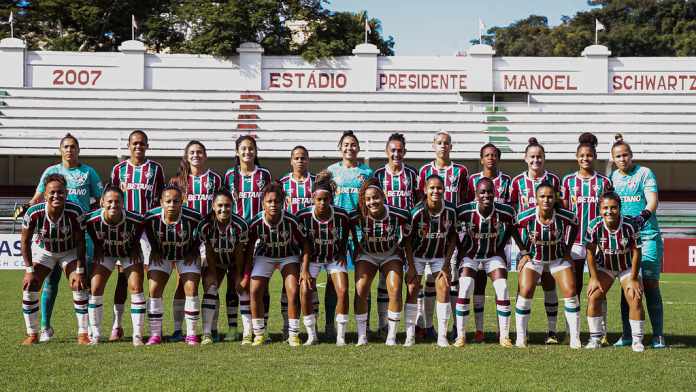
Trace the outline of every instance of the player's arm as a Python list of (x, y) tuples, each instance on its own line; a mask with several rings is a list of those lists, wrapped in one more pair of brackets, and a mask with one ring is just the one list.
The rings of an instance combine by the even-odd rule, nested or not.
[(253, 263), (254, 250), (256, 242), (258, 238), (256, 233), (250, 232), (248, 237), (248, 241), (244, 247), (243, 266), (242, 271), (243, 271), (240, 285), (244, 290), (248, 289), (249, 280), (250, 280)]
[(20, 241), (21, 245), (21, 252), (24, 262), (25, 272), (23, 280), (23, 290), (28, 290), (30, 285), (36, 281), (33, 268), (33, 264), (31, 248), (32, 239), (35, 228), (35, 221), (28, 221), (25, 217), (25, 226), (22, 228)]
[(638, 245), (640, 240), (637, 234), (631, 241), (630, 245), (632, 249), (631, 250), (632, 263), (631, 270), (631, 276), (626, 283), (627, 288), (627, 292), (631, 295), (635, 297), (641, 297), (643, 294), (643, 289), (642, 289), (639, 277), (640, 266), (642, 257), (642, 253), (641, 249)]
[(416, 235), (414, 230), (409, 237), (403, 242), (403, 250), (406, 261), (408, 268), (406, 272), (406, 283), (410, 283), (414, 282), (417, 277), (416, 271), (413, 254), (412, 241), (413, 240), (412, 236)]
[(310, 244), (308, 240), (303, 238), (302, 245), (302, 250), (300, 258), (301, 264), (300, 278), (299, 281), (300, 285), (305, 287), (306, 290), (311, 291), (313, 286), (312, 282), (312, 278), (309, 270), (309, 266), (312, 250)]
[[(85, 277), (85, 263), (86, 257), (85, 238), (83, 234), (81, 235), (76, 235), (75, 237), (77, 253), (76, 267), (74, 271), (76, 276), (73, 279), (71, 274), (70, 286), (74, 289), (78, 290), (82, 290), (86, 288)], [(75, 233), (82, 233), (80, 230)]]
[(86, 227), (87, 234), (90, 236), (94, 245), (94, 253), (92, 261), (96, 264), (100, 264), (103, 260), (103, 240), (100, 240), (96, 234), (95, 230), (91, 224), (87, 224)]
[(525, 263), (530, 260), (529, 250), (527, 245), (523, 239), (526, 229), (519, 227), (514, 227), (511, 231), (511, 236), (520, 251), (520, 258), (518, 264), (518, 271), (521, 271)]
[(348, 249), (347, 245), (349, 236), (351, 232), (350, 228), (350, 224), (348, 220), (342, 220), (342, 224), (341, 237), (338, 244), (338, 254), (336, 258), (339, 265), (346, 267), (347, 263), (347, 259), (346, 261)]
[(590, 272), (590, 279), (588, 283), (587, 290), (587, 294), (588, 298), (597, 290), (604, 292), (598, 278), (598, 270), (596, 258), (596, 251), (597, 247), (595, 241), (591, 241), (586, 243), (586, 258), (589, 274)]
[(562, 207), (569, 210), (570, 208), (570, 199), (569, 201), (570, 190), (565, 182), (564, 182), (561, 193), (561, 199)]
[(564, 259), (571, 261), (572, 259), (571, 253), (572, 247), (575, 241), (574, 241), (577, 235), (578, 228), (578, 224), (570, 224), (568, 231), (568, 235), (566, 238), (566, 242), (564, 245)]

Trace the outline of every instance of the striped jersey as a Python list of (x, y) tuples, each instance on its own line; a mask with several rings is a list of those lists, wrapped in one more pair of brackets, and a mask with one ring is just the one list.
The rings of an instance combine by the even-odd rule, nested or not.
[(489, 216), (485, 217), (480, 213), (478, 202), (471, 202), (461, 205), (458, 209), (458, 219), (461, 230), (469, 240), (467, 241), (466, 256), (472, 259), (487, 259), (502, 253), (515, 227), (515, 211), (508, 205), (500, 203), (494, 203), (493, 209)]
[[(496, 203), (509, 204), (510, 200), (511, 184), (512, 180), (510, 176), (498, 170), (498, 175), (494, 178), (490, 178), (493, 182)], [(484, 177), (483, 172), (478, 172), (470, 176), (468, 180), (466, 202), (471, 202), (475, 200), (475, 193), (478, 182)]]
[(457, 222), (457, 213), (454, 205), (445, 201), (437, 214), (431, 214), (428, 209), (427, 204), (421, 201), (411, 210), (411, 219), (413, 255), (416, 257), (426, 259), (439, 259), (446, 256), (447, 242), (450, 234), (456, 232)]
[(190, 174), (187, 179), (186, 200), (185, 206), (199, 213), (200, 217), (205, 217), (212, 210), (213, 198), (214, 193), (220, 189), (222, 185), (222, 178), (216, 173), (210, 169), (201, 175), (195, 176)]
[(145, 220), (145, 229), (149, 242), (153, 249), (159, 250), (162, 260), (171, 261), (183, 261), (187, 255), (194, 254), (198, 249), (198, 242), (195, 233), (200, 220), (198, 213), (184, 206), (177, 221), (171, 224), (165, 223), (164, 218), (165, 210), (161, 207), (157, 207), (148, 211)]
[(337, 261), (338, 255), (345, 255), (345, 252), (349, 233), (350, 221), (348, 213), (339, 207), (331, 206), (331, 214), (329, 218), (325, 220), (321, 220), (315, 215), (314, 206), (311, 206), (300, 211), (297, 216), (301, 233), (306, 240), (310, 243), (312, 251), (311, 262), (324, 263), (331, 263)]
[(558, 176), (552, 173), (545, 171), (543, 176), (533, 179), (529, 177), (527, 172), (521, 173), (512, 179), (510, 198), (510, 203), (518, 213), (536, 206), (536, 187), (542, 183), (547, 182), (553, 186), (557, 196), (560, 196), (560, 180)]
[(127, 210), (122, 210), (122, 217), (120, 221), (113, 225), (106, 222), (103, 209), (99, 208), (91, 212), (86, 216), (85, 225), (87, 232), (95, 244), (101, 245), (104, 256), (115, 257), (128, 257), (132, 254), (132, 250), (135, 245), (139, 243), (143, 229), (143, 217)]
[(575, 172), (564, 177), (562, 182), (561, 193), (561, 198), (568, 204), (568, 209), (577, 215), (579, 223), (579, 228), (575, 240), (575, 244), (582, 244), (583, 240), (583, 236), (587, 231), (591, 222), (600, 215), (599, 197), (611, 186), (611, 181), (605, 176), (597, 172), (590, 178), (582, 178)]
[(159, 200), (164, 183), (164, 172), (162, 167), (159, 163), (149, 160), (138, 166), (131, 164), (128, 160), (124, 160), (113, 167), (111, 177), (112, 184), (119, 186), (124, 193), (125, 198), (124, 203), (126, 210), (133, 212), (137, 214), (144, 215), (151, 209), (159, 205)]
[(301, 210), (309, 206), (313, 203), (312, 198), (312, 189), (317, 177), (309, 172), (303, 181), (298, 181), (293, 178), (292, 173), (288, 173), (283, 177), (280, 180), (286, 195), (285, 209), (292, 214), (296, 214)]
[(407, 165), (403, 165), (402, 169), (397, 173), (392, 173), (388, 166), (388, 164), (374, 171), (374, 177), (378, 179), (386, 197), (386, 201), (389, 205), (403, 209), (411, 210), (417, 201), (418, 175), (416, 169)]
[(208, 248), (216, 254), (220, 264), (229, 266), (235, 265), (234, 254), (237, 246), (246, 244), (248, 240), (248, 226), (245, 220), (236, 214), (231, 214), (230, 220), (227, 224), (219, 222), (215, 219), (205, 219), (200, 222), (196, 231), (197, 240), (206, 244)]
[(577, 226), (577, 217), (570, 211), (560, 208), (555, 209), (551, 220), (548, 224), (544, 225), (539, 220), (536, 207), (520, 212), (517, 216), (517, 227), (520, 232), (522, 241), (528, 248), (530, 256), (533, 261), (546, 263), (558, 259), (563, 258), (567, 247), (572, 240), (568, 238), (569, 232)]
[(597, 254), (598, 265), (611, 271), (620, 272), (630, 269), (632, 265), (632, 251), (634, 247), (640, 247), (641, 243), (640, 234), (636, 230), (633, 224), (627, 221), (622, 218), (618, 227), (614, 230), (610, 230), (606, 225), (602, 217), (597, 217), (590, 223), (584, 239), (585, 244), (595, 244), (597, 248), (596, 254)]
[(263, 211), (261, 211), (253, 218), (249, 224), (249, 231), (250, 243), (258, 240), (255, 255), (262, 256), (274, 259), (279, 259), (299, 255), (303, 238), (299, 230), (299, 225), (296, 217), (288, 212), (283, 211), (279, 222), (274, 225), (267, 223)]
[(61, 215), (55, 222), (51, 221), (46, 208), (46, 203), (39, 203), (32, 206), (28, 209), (24, 216), (22, 225), (23, 229), (28, 229), (33, 228), (33, 242), (40, 248), (53, 253), (58, 253), (70, 250), (76, 247), (76, 238), (84, 238), (82, 226), (83, 212), (80, 206), (74, 203), (65, 201), (65, 206)]
[(390, 254), (394, 252), (397, 246), (410, 236), (411, 229), (410, 225), (411, 221), (409, 212), (400, 208), (385, 205), (385, 216), (381, 219), (375, 219), (369, 216), (361, 217), (356, 211), (352, 215), (352, 223), (359, 235), (360, 240), (360, 244), (362, 251), (372, 254)]
[(227, 170), (224, 179), (224, 186), (233, 196), (235, 200), (233, 211), (246, 220), (249, 221), (259, 213), (262, 209), (262, 190), (266, 184), (270, 183), (272, 178), (270, 172), (263, 167), (257, 166), (251, 174), (243, 176), (238, 165)]
[(445, 187), (444, 191), (444, 196), (445, 200), (456, 205), (463, 203), (467, 192), (466, 191), (468, 174), (468, 170), (464, 165), (453, 163), (444, 168), (437, 168), (435, 161), (433, 161), (420, 168), (418, 178), (418, 191), (425, 193), (425, 182), (428, 177), (433, 174), (437, 174), (443, 179)]

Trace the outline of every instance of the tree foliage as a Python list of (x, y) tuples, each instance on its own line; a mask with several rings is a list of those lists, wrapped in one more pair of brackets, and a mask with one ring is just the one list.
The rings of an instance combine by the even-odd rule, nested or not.
[[(503, 56), (579, 56), (585, 47), (594, 44), (595, 20), (599, 20), (606, 28), (599, 32), (599, 43), (608, 47), (614, 56), (696, 56), (696, 0), (592, 0), (587, 3), (598, 7), (587, 11), (579, 12), (573, 17), (564, 16), (560, 25), (553, 27), (548, 26), (548, 19), (543, 16), (533, 15), (504, 27), (492, 27), (482, 38), (483, 42), (494, 46), (497, 54)], [(471, 43), (478, 43), (477, 39)]]
[[(116, 51), (121, 42), (131, 39), (131, 15), (135, 15), (138, 25), (136, 36), (155, 52), (210, 54), (221, 57), (236, 56), (236, 49), (244, 42), (259, 42), (267, 54), (280, 55), (301, 55), (309, 60), (340, 55), (350, 55), (354, 46), (364, 41), (364, 13), (333, 12), (325, 8), (326, 0), (232, 0), (222, 1), (200, 0), (51, 0), (15, 1), (1, 0), (0, 5), (0, 20), (6, 21), (11, 11), (15, 14), (15, 35), (25, 40), (31, 50)], [(394, 38), (383, 38), (379, 19), (369, 19), (371, 30), (368, 40), (379, 48), (382, 55), (393, 55)], [(293, 41), (293, 33), (287, 22), (306, 21), (306, 40), (302, 42)], [(0, 39), (9, 36), (9, 28), (0, 25)]]

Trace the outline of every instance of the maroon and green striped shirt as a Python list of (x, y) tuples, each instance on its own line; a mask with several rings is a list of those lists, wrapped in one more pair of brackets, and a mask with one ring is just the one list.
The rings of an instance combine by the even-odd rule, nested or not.
[(292, 173), (288, 173), (279, 180), (283, 186), (286, 196), (285, 209), (292, 214), (297, 214), (301, 210), (313, 204), (312, 197), (312, 188), (317, 177), (309, 172), (303, 181), (298, 181), (293, 178)]
[(186, 206), (191, 209), (199, 213), (200, 217), (205, 217), (212, 209), (213, 197), (214, 193), (220, 189), (222, 185), (222, 178), (216, 173), (209, 169), (206, 172), (199, 176), (189, 175), (187, 180), (186, 201)]
[(517, 227), (520, 232), (522, 241), (526, 246), (533, 261), (546, 263), (558, 259), (563, 258), (568, 247), (572, 240), (568, 238), (571, 231), (577, 227), (577, 217), (570, 211), (558, 207), (554, 212), (550, 222), (547, 224), (542, 224), (539, 220), (536, 206), (521, 212), (517, 216)]
[(262, 210), (262, 190), (266, 184), (270, 183), (272, 178), (270, 172), (263, 167), (257, 166), (251, 174), (246, 176), (241, 174), (238, 165), (227, 170), (224, 179), (224, 187), (235, 197), (234, 212), (249, 222)]
[(482, 216), (479, 210), (478, 202), (471, 202), (460, 206), (458, 209), (458, 217), (459, 223), (465, 236), (469, 238), (466, 249), (466, 256), (472, 259), (487, 259), (497, 255), (501, 255), (515, 227), (515, 212), (510, 206), (496, 202), (490, 215), (486, 217)]
[(596, 172), (591, 178), (582, 178), (575, 172), (564, 177), (561, 189), (561, 198), (568, 204), (568, 209), (577, 215), (579, 222), (579, 229), (575, 239), (575, 244), (583, 244), (583, 236), (587, 231), (591, 222), (600, 215), (599, 197), (611, 186), (611, 181), (605, 176)]
[(511, 187), (510, 202), (512, 206), (518, 213), (536, 206), (536, 187), (545, 182), (552, 185), (556, 193), (557, 197), (560, 197), (560, 180), (558, 176), (552, 173), (545, 171), (543, 176), (533, 179), (529, 177), (527, 172), (522, 173), (513, 178)]
[[(494, 178), (490, 178), (493, 182), (495, 195), (495, 202), (503, 204), (509, 204), (510, 200), (511, 184), (512, 180), (510, 176), (498, 170), (498, 175)], [(466, 202), (471, 202), (475, 200), (475, 192), (478, 182), (484, 177), (483, 172), (478, 172), (470, 176), (468, 180)]]
[(465, 166), (456, 163), (452, 163), (448, 166), (444, 168), (437, 168), (435, 160), (421, 167), (419, 171), (418, 180), (418, 191), (425, 193), (425, 182), (428, 177), (433, 174), (437, 174), (443, 179), (445, 187), (444, 191), (444, 196), (445, 200), (456, 205), (463, 203), (467, 192), (467, 186), (468, 170)]
[(407, 165), (403, 166), (399, 173), (392, 173), (386, 164), (374, 172), (373, 176), (378, 179), (381, 186), (385, 194), (387, 204), (396, 207), (407, 210), (411, 210), (417, 201), (418, 181), (418, 174), (415, 169)]
[(410, 236), (411, 228), (411, 221), (409, 212), (400, 208), (385, 205), (385, 216), (381, 219), (375, 219), (369, 216), (361, 217), (355, 210), (352, 214), (351, 218), (352, 224), (358, 234), (362, 251), (372, 254), (390, 254), (396, 251), (396, 247)]
[(95, 243), (101, 245), (105, 256), (114, 257), (129, 257), (134, 246), (139, 243), (143, 229), (143, 217), (127, 210), (122, 210), (122, 219), (117, 223), (113, 225), (106, 222), (103, 209), (99, 208), (89, 213), (85, 221), (87, 232)]
[(301, 233), (311, 246), (312, 252), (311, 262), (322, 263), (331, 263), (337, 261), (337, 257), (345, 254), (349, 232), (350, 222), (348, 213), (344, 210), (335, 206), (331, 206), (331, 214), (329, 218), (325, 220), (321, 220), (316, 217), (314, 205), (300, 211), (297, 217)]
[(127, 210), (141, 215), (145, 215), (147, 211), (159, 205), (159, 200), (164, 183), (164, 173), (161, 165), (154, 161), (148, 160), (138, 166), (132, 165), (127, 159), (114, 166), (112, 171), (111, 180), (112, 184), (119, 186), (124, 193), (124, 205)]
[(165, 261), (183, 261), (186, 255), (197, 254), (198, 250), (198, 242), (195, 233), (200, 220), (198, 213), (184, 206), (177, 221), (171, 224), (164, 223), (164, 210), (160, 207), (149, 210), (145, 219), (145, 232), (152, 248), (158, 250)]
[(235, 265), (234, 254), (237, 246), (244, 246), (248, 240), (248, 226), (245, 220), (236, 214), (231, 214), (230, 220), (227, 224), (223, 224), (214, 219), (205, 219), (200, 222), (196, 231), (196, 235), (199, 241), (205, 243), (218, 257), (218, 259), (221, 264), (230, 266)]
[(303, 238), (300, 232), (297, 218), (293, 215), (283, 210), (280, 221), (276, 225), (271, 225), (266, 222), (263, 210), (253, 218), (249, 224), (249, 244), (255, 243), (258, 239), (255, 255), (276, 259), (280, 259), (299, 255)]
[(422, 200), (411, 210), (411, 224), (412, 232), (411, 239), (413, 247), (413, 256), (425, 259), (436, 259), (445, 258), (449, 235), (457, 230), (457, 214), (455, 206), (451, 203), (445, 201), (442, 205), (441, 210), (436, 214), (429, 213), (427, 205)]
[(66, 201), (62, 214), (55, 222), (50, 219), (46, 207), (46, 203), (39, 203), (32, 206), (28, 209), (23, 218), (22, 228), (28, 230), (33, 230), (33, 243), (40, 248), (53, 253), (65, 252), (69, 250), (74, 249), (77, 245), (76, 238), (84, 236), (82, 225), (83, 211), (77, 204)]
[(634, 248), (641, 246), (641, 239), (640, 234), (630, 222), (626, 221), (622, 218), (618, 227), (614, 230), (610, 230), (606, 225), (602, 217), (596, 217), (590, 224), (588, 229), (585, 233), (584, 241), (585, 245), (592, 244), (596, 245), (597, 262), (599, 266), (614, 272), (622, 272), (632, 268), (632, 252)]

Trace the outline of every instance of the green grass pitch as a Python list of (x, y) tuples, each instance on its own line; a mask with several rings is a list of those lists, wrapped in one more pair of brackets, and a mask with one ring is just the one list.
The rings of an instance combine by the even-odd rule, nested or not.
[[(366, 347), (349, 346), (341, 348), (327, 342), (311, 347), (291, 348), (280, 340), (279, 286), (278, 273), (273, 283), (270, 329), (274, 343), (258, 348), (232, 343), (219, 343), (209, 346), (189, 347), (182, 343), (164, 344), (158, 347), (132, 347), (129, 340), (119, 343), (85, 347), (75, 344), (76, 325), (66, 279), (62, 280), (53, 322), (57, 334), (51, 342), (30, 347), (19, 346), (25, 332), (21, 310), (21, 271), (2, 271), (0, 275), (0, 327), (2, 375), (2, 390), (72, 391), (105, 390), (336, 390), (392, 390), (434, 391), (451, 390), (693, 390), (696, 386), (696, 275), (662, 275), (662, 290), (665, 306), (665, 330), (670, 348), (663, 350), (646, 349), (642, 354), (632, 353), (630, 349), (570, 350), (567, 345), (549, 347), (542, 344), (546, 322), (542, 292), (538, 290), (532, 309), (530, 349), (504, 349), (495, 344), (496, 323), (492, 287), (488, 285), (485, 320), (488, 333), (486, 344), (470, 344), (463, 348), (438, 348), (432, 343), (421, 343), (412, 348), (387, 347), (375, 339)], [(610, 339), (614, 341), (620, 328), (617, 284), (609, 294)], [(112, 296), (115, 279), (111, 279), (105, 298), (105, 320), (102, 334), (108, 336), (112, 318)], [(165, 334), (171, 332), (172, 278), (165, 296)], [(355, 343), (355, 327), (351, 312), (348, 341)], [(587, 324), (583, 315), (581, 326), (583, 342), (587, 341)], [(130, 317), (127, 311), (124, 317), (126, 335), (130, 336)], [(646, 322), (646, 348), (650, 338), (650, 323)], [(372, 325), (376, 325), (376, 306), (373, 300)], [(563, 331), (564, 318), (559, 315), (559, 329)], [(469, 317), (469, 331), (473, 328), (473, 317)], [(514, 311), (511, 323), (514, 337)], [(516, 293), (515, 282), (509, 292)], [(511, 273), (513, 283), (517, 275)], [(323, 317), (319, 323), (323, 331)], [(403, 342), (403, 332), (398, 339)]]

